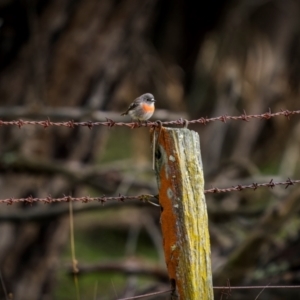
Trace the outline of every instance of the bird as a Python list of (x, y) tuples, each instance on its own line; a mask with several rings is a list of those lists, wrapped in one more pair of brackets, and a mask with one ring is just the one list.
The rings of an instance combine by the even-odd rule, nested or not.
[(131, 117), (133, 121), (138, 121), (139, 123), (143, 121), (147, 121), (153, 114), (155, 110), (155, 101), (154, 96), (150, 93), (145, 93), (137, 98), (131, 103), (126, 111), (121, 114), (121, 116), (128, 115)]

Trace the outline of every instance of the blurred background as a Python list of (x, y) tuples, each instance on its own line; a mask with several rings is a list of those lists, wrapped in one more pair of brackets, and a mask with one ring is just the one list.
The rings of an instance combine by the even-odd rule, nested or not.
[[(118, 121), (130, 120), (119, 116), (137, 96), (146, 92), (155, 94), (157, 110), (151, 120), (192, 119), (209, 116), (252, 114), (259, 114), (267, 111), (294, 110), (299, 109), (300, 57), (300, 0), (193, 1), (147, 0), (1, 0), (0, 5), (0, 120), (24, 119), (62, 121), (104, 121), (106, 116)], [(160, 211), (157, 207), (136, 201), (126, 201), (125, 203), (111, 202), (102, 205), (95, 203), (73, 205), (75, 250), (79, 269), (78, 279), (79, 293), (74, 285), (70, 245), (70, 219), (68, 204), (0, 205), (0, 243), (1, 299), (117, 299), (170, 288), (163, 255), (159, 221)], [(152, 169), (149, 130), (145, 128), (136, 129), (99, 127), (70, 129), (61, 127), (44, 129), (37, 126), (26, 126), (21, 129), (9, 126), (0, 128), (0, 199), (14, 197), (60, 197), (64, 195), (83, 196), (158, 194), (155, 175)], [(300, 187), (294, 186), (287, 189), (280, 187), (206, 196), (209, 214), (214, 285), (261, 285), (279, 285), (300, 284), (300, 232), (299, 227)], [(288, 120), (283, 117), (264, 120), (218, 122), (188, 127), (200, 133), (206, 188), (274, 181), (300, 178), (299, 155), (300, 119), (296, 116)], [(298, 299), (300, 290), (263, 290), (260, 299)], [(260, 290), (234, 291), (227, 299), (256, 299)], [(147, 299), (169, 299), (167, 294)], [(215, 291), (215, 299), (222, 299), (221, 291)]]

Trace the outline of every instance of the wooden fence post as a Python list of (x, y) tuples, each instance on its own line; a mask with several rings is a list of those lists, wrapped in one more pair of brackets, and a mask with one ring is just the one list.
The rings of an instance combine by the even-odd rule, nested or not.
[(213, 293), (210, 252), (210, 244), (208, 226), (208, 222), (204, 192), (204, 181), (202, 163), (200, 149), (199, 137), (197, 133), (186, 128), (162, 128), (151, 129), (152, 140), (155, 148), (155, 168), (159, 190), (159, 200), (161, 207), (161, 225), (165, 258), (169, 276), (174, 292), (178, 299), (185, 300), (200, 300), (213, 299)]

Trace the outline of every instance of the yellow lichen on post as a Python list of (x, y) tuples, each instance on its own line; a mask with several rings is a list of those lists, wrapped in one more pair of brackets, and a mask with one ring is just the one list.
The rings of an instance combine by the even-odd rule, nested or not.
[(184, 128), (180, 129), (172, 128), (160, 128), (152, 130), (152, 136), (155, 140), (155, 167), (159, 189), (159, 200), (162, 208), (161, 217), (161, 225), (163, 238), (165, 258), (170, 279), (174, 286), (178, 299), (200, 300), (213, 299), (213, 295), (210, 252), (210, 245), (207, 213), (204, 192), (204, 180), (200, 149), (199, 137), (197, 133)]

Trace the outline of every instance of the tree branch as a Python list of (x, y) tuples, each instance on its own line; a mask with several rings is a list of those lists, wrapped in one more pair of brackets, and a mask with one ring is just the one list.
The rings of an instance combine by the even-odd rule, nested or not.
[[(10, 170), (10, 172), (14, 170), (22, 172), (29, 172), (35, 174), (57, 175), (61, 175), (74, 184), (85, 184), (103, 193), (110, 193), (114, 191), (120, 183), (124, 180), (120, 173), (116, 171), (108, 169), (104, 172), (98, 168), (89, 168), (82, 165), (78, 166), (76, 169), (65, 166), (58, 162), (58, 163), (39, 160), (32, 160), (19, 156), (6, 160), (4, 154), (0, 159), (0, 171)], [(147, 189), (150, 193), (155, 194), (156, 190), (154, 185), (134, 179), (136, 180), (131, 183), (131, 187), (137, 189)], [(108, 180), (108, 175), (111, 175)]]

